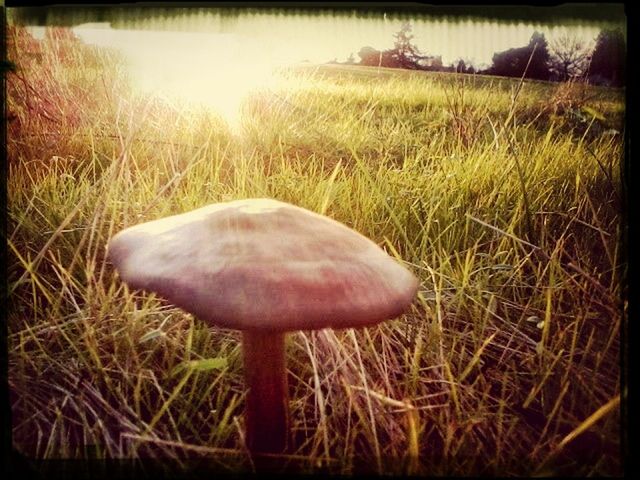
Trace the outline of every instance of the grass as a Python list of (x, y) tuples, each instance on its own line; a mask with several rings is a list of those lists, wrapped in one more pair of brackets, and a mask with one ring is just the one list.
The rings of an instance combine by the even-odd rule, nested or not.
[(121, 228), (217, 202), (253, 197), (271, 197), (321, 212), (360, 231), (407, 265), (422, 281), (417, 301), (405, 316), (364, 330), (297, 332), (287, 337), (288, 369), (295, 450), (289, 457), (294, 470), (307, 473), (419, 475), (619, 475), (622, 471), (620, 406), (627, 394), (621, 387), (621, 329), (626, 319), (626, 254), (622, 180), (624, 92), (593, 87), (449, 74), (435, 74), (360, 67), (297, 68), (283, 72), (283, 87), (255, 92), (245, 103), (241, 134), (233, 133), (215, 113), (134, 93), (123, 62), (115, 53), (50, 38), (36, 47), (22, 29), (9, 27), (9, 55), (19, 68), (8, 76), (8, 227), (10, 304), (7, 312), (13, 448), (31, 458), (149, 459), (180, 469), (202, 458), (221, 471), (242, 472), (253, 468), (243, 443), (243, 385), (239, 332), (208, 327), (157, 297), (128, 289), (105, 260), (105, 244)]

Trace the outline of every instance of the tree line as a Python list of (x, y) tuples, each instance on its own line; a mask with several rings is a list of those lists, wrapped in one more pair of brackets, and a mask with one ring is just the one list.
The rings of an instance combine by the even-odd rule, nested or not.
[(602, 29), (593, 46), (577, 38), (567, 35), (560, 36), (549, 43), (542, 33), (535, 31), (527, 45), (495, 53), (492, 58), (492, 63), (488, 68), (478, 69), (468, 61), (461, 58), (449, 65), (443, 65), (441, 56), (423, 54), (413, 42), (412, 26), (406, 22), (394, 36), (394, 47), (388, 50), (380, 51), (368, 46), (362, 47), (358, 53), (361, 60), (357, 63), (353, 54), (349, 58), (346, 63), (393, 68), (466, 73), (477, 73), (511, 77), (522, 77), (540, 80), (565, 81), (576, 78), (585, 78), (594, 84), (614, 86), (621, 86), (625, 84), (626, 45), (624, 34), (618, 29)]

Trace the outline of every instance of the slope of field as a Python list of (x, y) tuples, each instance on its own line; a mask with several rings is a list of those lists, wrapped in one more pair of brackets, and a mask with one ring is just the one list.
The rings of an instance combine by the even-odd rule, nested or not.
[(294, 447), (289, 458), (294, 471), (336, 474), (455, 475), (617, 475), (621, 473), (621, 331), (626, 317), (625, 256), (622, 181), (624, 91), (566, 84), (342, 66), (305, 67), (283, 71), (281, 86), (255, 92), (245, 101), (240, 131), (231, 131), (216, 113), (134, 93), (119, 55), (69, 41), (47, 40), (37, 45), (19, 29), (9, 28), (9, 57), (18, 67), (8, 74), (8, 228), (10, 305), (8, 311), (9, 379), (14, 449), (30, 458), (151, 458), (157, 464), (180, 469), (202, 458), (219, 471), (248, 471), (251, 467), (243, 441), (243, 382), (239, 332), (207, 328), (195, 318), (152, 295), (127, 289), (103, 257), (108, 239), (121, 228), (217, 202), (252, 197), (274, 197), (325, 214), (358, 230), (397, 257), (421, 279), (420, 295), (407, 315), (366, 330), (294, 332), (286, 340)]

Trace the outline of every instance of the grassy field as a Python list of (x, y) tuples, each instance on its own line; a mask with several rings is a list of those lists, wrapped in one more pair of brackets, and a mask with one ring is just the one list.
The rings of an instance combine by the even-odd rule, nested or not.
[(155, 296), (128, 290), (105, 259), (105, 244), (121, 228), (217, 202), (253, 197), (274, 197), (325, 214), (363, 233), (405, 263), (422, 281), (418, 297), (407, 315), (365, 330), (294, 332), (286, 338), (294, 450), (288, 458), (293, 470), (312, 473), (458, 476), (621, 475), (621, 408), (626, 398), (621, 373), (626, 305), (625, 193), (622, 182), (624, 91), (573, 84), (556, 84), (487, 77), (340, 66), (301, 67), (281, 72), (281, 86), (255, 92), (244, 102), (241, 129), (233, 132), (215, 112), (135, 93), (118, 54), (66, 41), (45, 40), (38, 46), (22, 30), (9, 28), (9, 57), (18, 67), (8, 74), (8, 353), (13, 446), (29, 458), (147, 459), (171, 469), (205, 464), (218, 471), (247, 472), (252, 468), (243, 440), (244, 384), (238, 331), (211, 328)]

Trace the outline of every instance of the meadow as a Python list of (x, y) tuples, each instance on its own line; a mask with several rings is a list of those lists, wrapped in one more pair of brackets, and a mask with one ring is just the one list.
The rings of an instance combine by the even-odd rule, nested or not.
[(344, 66), (301, 66), (280, 71), (280, 84), (254, 92), (244, 101), (240, 128), (233, 131), (215, 111), (135, 92), (120, 55), (54, 35), (38, 43), (22, 29), (8, 26), (9, 58), (17, 67), (7, 74), (8, 226), (8, 374), (14, 451), (31, 459), (132, 459), (178, 469), (202, 464), (221, 472), (247, 472), (253, 468), (243, 441), (244, 386), (239, 331), (210, 327), (160, 298), (126, 288), (104, 256), (108, 239), (125, 227), (219, 202), (252, 197), (272, 197), (330, 216), (369, 237), (414, 272), (421, 281), (418, 297), (406, 315), (367, 329), (291, 332), (286, 341), (294, 450), (286, 457), (292, 470), (305, 473), (440, 476), (620, 475), (623, 469), (625, 382), (623, 375), (627, 302), (624, 158), (624, 90), (593, 87), (579, 82), (551, 83), (502, 78)]

